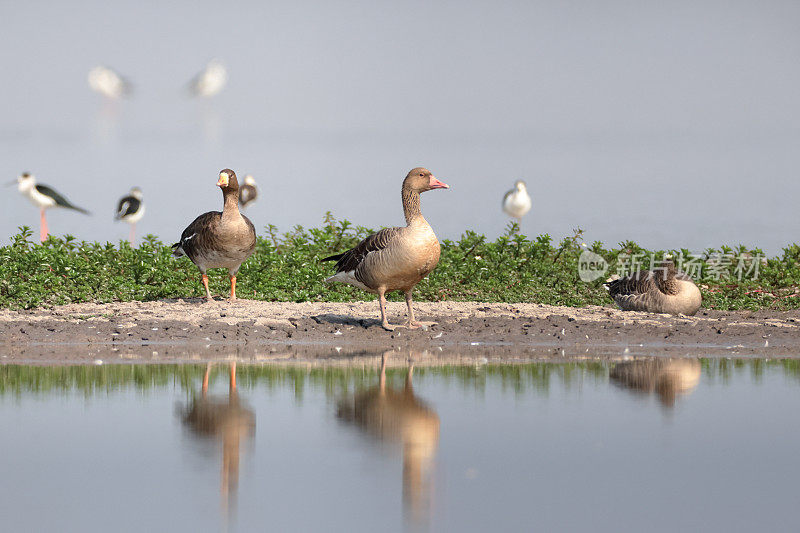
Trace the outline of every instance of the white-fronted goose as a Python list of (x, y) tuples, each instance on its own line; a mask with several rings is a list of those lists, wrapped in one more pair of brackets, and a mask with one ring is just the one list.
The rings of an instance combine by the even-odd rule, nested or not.
[(89, 71), (88, 76), (88, 82), (91, 89), (96, 92), (110, 99), (116, 99), (130, 94), (132, 89), (131, 83), (115, 71), (105, 66), (97, 66)]
[(205, 98), (213, 96), (219, 93), (225, 87), (227, 80), (227, 71), (224, 65), (218, 60), (214, 59), (209, 62), (206, 67), (193, 78), (189, 85), (190, 92), (195, 96)]
[(64, 208), (74, 210), (84, 214), (91, 214), (86, 210), (74, 205), (62, 195), (50, 187), (41, 184), (37, 184), (36, 179), (31, 173), (24, 172), (17, 179), (17, 183), (18, 191), (31, 201), (31, 203), (40, 209), (40, 239), (43, 243), (48, 237), (48, 228), (45, 213), (47, 209), (54, 207)]
[(208, 285), (208, 277), (206, 273), (209, 268), (228, 268), (231, 285), (231, 300), (235, 300), (236, 275), (242, 263), (253, 253), (256, 242), (255, 228), (251, 221), (240, 213), (238, 205), (238, 183), (235, 173), (229, 169), (225, 169), (220, 172), (217, 184), (223, 191), (224, 205), (222, 212), (212, 211), (199, 216), (183, 231), (180, 241), (172, 246), (174, 257), (188, 256), (200, 271), (207, 299), (212, 300)]
[(115, 220), (121, 220), (130, 224), (129, 244), (133, 247), (135, 240), (135, 230), (136, 224), (143, 216), (145, 212), (145, 206), (143, 202), (143, 196), (140, 187), (133, 187), (128, 194), (120, 199), (118, 203), (115, 215)]
[(239, 199), (239, 205), (243, 208), (257, 199), (258, 193), (255, 180), (252, 175), (249, 174), (244, 177), (244, 184), (240, 186)]
[(527, 190), (525, 182), (521, 180), (515, 181), (515, 187), (504, 194), (502, 205), (503, 211), (510, 216), (519, 220), (531, 209), (532, 202)]
[(401, 191), (402, 203), (407, 226), (387, 228), (369, 236), (349, 251), (323, 259), (323, 261), (335, 260), (337, 273), (324, 281), (347, 283), (372, 293), (378, 293), (382, 326), (390, 331), (396, 328), (387, 321), (385, 293), (397, 290), (404, 291), (408, 308), (407, 328), (419, 327), (423, 324), (415, 320), (412, 302), (413, 287), (432, 271), (438, 263), (440, 255), (440, 245), (431, 227), (422, 215), (420, 209), (420, 193), (431, 190), (450, 187), (434, 177), (430, 171), (424, 168), (414, 168), (404, 179)]
[(690, 393), (698, 384), (701, 376), (701, 363), (696, 359), (684, 359), (680, 358), (668, 359), (656, 357), (652, 359), (619, 363), (610, 371), (610, 379), (622, 386), (637, 391), (657, 394), (660, 401), (663, 405), (669, 407), (673, 406), (678, 395)]
[(404, 388), (400, 390), (386, 385), (386, 371), (387, 353), (381, 359), (377, 386), (339, 401), (337, 415), (340, 419), (353, 424), (372, 437), (389, 444), (398, 444), (402, 447), (403, 463), (402, 485), (404, 505), (412, 522), (424, 523), (430, 504), (430, 484), (429, 479), (433, 460), (437, 451), (440, 433), (440, 420), (436, 412), (416, 397), (413, 387), (413, 363), (409, 366)]
[(652, 271), (647, 270), (638, 272), (621, 279), (610, 279), (605, 285), (610, 295), (622, 310), (672, 314), (694, 315), (700, 308), (702, 301), (701, 293), (689, 276), (676, 270), (674, 263), (670, 261), (663, 261)]

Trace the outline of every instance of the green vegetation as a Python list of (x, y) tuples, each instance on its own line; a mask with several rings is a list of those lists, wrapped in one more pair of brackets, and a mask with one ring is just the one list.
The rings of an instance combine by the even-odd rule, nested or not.
[[(176, 387), (190, 395), (199, 392), (206, 366), (201, 364), (68, 366), (33, 366), (0, 364), (0, 396), (20, 397), (24, 394), (64, 393), (79, 392), (88, 397), (124, 390), (148, 391)], [(487, 386), (498, 387), (507, 393), (520, 394), (525, 393), (548, 394), (552, 383), (560, 383), (563, 388), (572, 389), (591, 384), (601, 385), (607, 382), (609, 373), (614, 364), (604, 361), (587, 362), (428, 366), (417, 367), (414, 371), (414, 383), (422, 388), (430, 379), (480, 394), (484, 393)], [(304, 365), (262, 364), (239, 364), (236, 368), (237, 384), (243, 390), (264, 389), (274, 391), (285, 389), (292, 390), (297, 400), (302, 401), (306, 389), (325, 391), (326, 395), (335, 397), (344, 393), (377, 385), (377, 365), (308, 368)], [(800, 383), (800, 359), (733, 359), (701, 358), (702, 373), (707, 383), (728, 386), (735, 377), (747, 375), (758, 384), (767, 374), (780, 375)], [(210, 382), (221, 388), (227, 382), (229, 371), (225, 362), (212, 366)], [(408, 369), (404, 367), (389, 367), (386, 380), (395, 388), (402, 387)]]
[[(800, 309), (800, 245), (790, 245), (779, 256), (759, 261), (760, 249), (730, 248), (708, 249), (689, 262), (689, 250), (646, 251), (630, 241), (608, 249), (600, 242), (584, 246), (580, 229), (556, 245), (548, 234), (531, 239), (519, 233), (517, 225), (511, 224), (505, 234), (493, 241), (469, 230), (457, 241), (444, 240), (439, 267), (416, 288), (416, 300), (465, 300), (495, 302), (529, 302), (575, 306), (611, 303), (602, 285), (605, 276), (588, 283), (580, 280), (578, 270), (579, 256), (587, 249), (598, 254), (610, 263), (609, 275), (620, 265), (650, 267), (650, 259), (670, 254), (680, 266), (684, 263), (703, 290), (704, 307), (722, 309)], [(0, 248), (0, 307), (21, 308), (89, 301), (104, 302), (202, 296), (198, 272), (188, 259), (172, 259), (170, 247), (149, 235), (137, 249), (125, 244), (78, 242), (72, 237), (51, 237), (42, 245), (31, 241), (32, 230), (24, 226), (8, 246)], [(274, 226), (267, 226), (265, 236), (259, 237), (255, 254), (244, 264), (238, 277), (237, 293), (244, 298), (275, 301), (346, 301), (370, 299), (368, 293), (340, 284), (325, 285), (322, 280), (333, 273), (333, 264), (319, 262), (325, 256), (345, 250), (372, 231), (363, 227), (355, 227), (346, 221), (337, 221), (328, 213), (321, 228), (298, 228), (281, 235)], [(212, 293), (224, 295), (228, 292), (227, 271), (217, 270), (210, 273)]]

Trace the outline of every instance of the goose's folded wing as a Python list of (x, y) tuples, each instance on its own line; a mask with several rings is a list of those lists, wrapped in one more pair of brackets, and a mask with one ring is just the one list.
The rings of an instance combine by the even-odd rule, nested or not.
[(612, 298), (617, 296), (643, 294), (657, 288), (651, 271), (641, 271), (626, 277), (611, 281), (605, 284)]
[(369, 253), (376, 252), (384, 249), (390, 245), (393, 241), (399, 237), (400, 228), (386, 228), (378, 232), (367, 237), (356, 246), (344, 253), (324, 258), (323, 261), (336, 260), (336, 264), (337, 272), (349, 272), (355, 270)]
[(221, 217), (221, 213), (212, 211), (203, 214), (199, 216), (182, 232), (180, 241), (173, 246), (173, 248), (181, 248), (191, 259), (197, 255), (198, 249), (208, 245), (210, 237), (210, 229)]

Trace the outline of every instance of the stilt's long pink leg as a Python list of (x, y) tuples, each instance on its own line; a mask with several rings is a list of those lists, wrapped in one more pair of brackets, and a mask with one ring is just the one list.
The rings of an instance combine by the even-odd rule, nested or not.
[(48, 230), (45, 213), (45, 209), (41, 209), (40, 235), (41, 242), (43, 242), (47, 239), (48, 235)]

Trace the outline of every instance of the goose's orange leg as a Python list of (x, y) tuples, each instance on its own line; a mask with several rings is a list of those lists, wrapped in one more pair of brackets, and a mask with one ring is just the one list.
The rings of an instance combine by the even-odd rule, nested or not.
[(236, 276), (231, 274), (230, 278), (231, 288), (230, 299), (231, 301), (236, 300), (235, 287), (236, 289)]
[(202, 282), (204, 286), (206, 293), (206, 299), (209, 301), (213, 300), (209, 290), (208, 277), (206, 273), (202, 274)]

